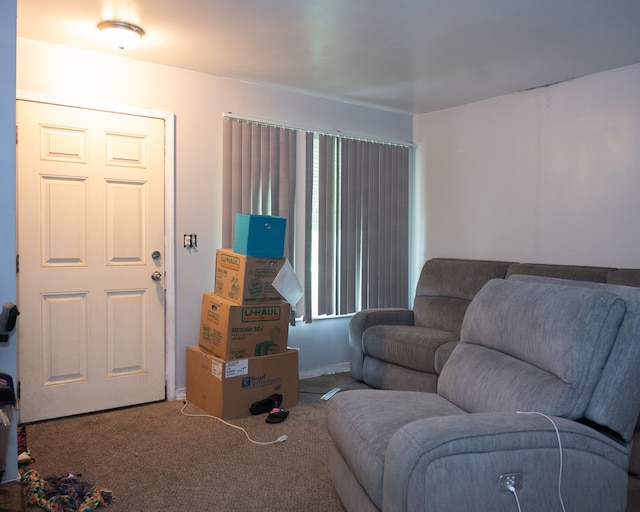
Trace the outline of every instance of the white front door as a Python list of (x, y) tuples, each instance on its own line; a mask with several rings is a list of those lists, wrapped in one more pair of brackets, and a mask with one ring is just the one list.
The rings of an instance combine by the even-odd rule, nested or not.
[(20, 390), (20, 422), (28, 422), (165, 399), (164, 187), (164, 120), (147, 117), (18, 100), (17, 200), (19, 269), (18, 276), (18, 301), (20, 308), (18, 359)]

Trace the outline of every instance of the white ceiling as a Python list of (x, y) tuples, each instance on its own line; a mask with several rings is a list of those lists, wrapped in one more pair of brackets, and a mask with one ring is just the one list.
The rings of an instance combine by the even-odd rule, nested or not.
[[(18, 0), (18, 36), (96, 51), (262, 84), (267, 84), (382, 109), (417, 114), (528, 89), (640, 62), (640, 0)], [(147, 33), (137, 48), (128, 51), (112, 50), (100, 40), (97, 23), (108, 18), (139, 24)]]

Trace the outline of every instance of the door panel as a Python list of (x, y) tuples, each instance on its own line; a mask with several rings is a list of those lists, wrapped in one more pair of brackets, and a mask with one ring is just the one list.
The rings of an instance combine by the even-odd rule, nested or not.
[(19, 340), (19, 379), (21, 386), (21, 421), (27, 422), (159, 400), (164, 398), (164, 336), (165, 292), (162, 279), (154, 281), (151, 276), (156, 271), (164, 275), (164, 258), (152, 259), (153, 251), (164, 252), (164, 121), (160, 119), (18, 100), (18, 249), (20, 260), (18, 292), (21, 309)]
[(42, 244), (41, 253), (43, 267), (64, 266), (68, 267), (87, 266), (87, 249), (88, 245), (87, 234), (87, 180), (83, 178), (52, 176), (42, 176), (40, 180), (40, 228)]
[(88, 297), (86, 293), (67, 293), (65, 294), (43, 294), (41, 306), (42, 351), (43, 361), (43, 385), (48, 386), (68, 382), (66, 383), (88, 380), (88, 364), (87, 360), (88, 348)]

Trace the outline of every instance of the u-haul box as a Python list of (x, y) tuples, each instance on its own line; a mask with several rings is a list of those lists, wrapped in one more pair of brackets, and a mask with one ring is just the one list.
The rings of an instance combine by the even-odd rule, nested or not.
[(225, 360), (241, 359), (284, 352), (287, 346), (290, 306), (287, 302), (244, 305), (238, 305), (213, 293), (203, 293), (199, 340), (199, 346), (206, 351)]
[(216, 253), (215, 278), (215, 293), (238, 304), (252, 304), (266, 302), (279, 302), (283, 300), (279, 293), (273, 288), (272, 283), (285, 262), (285, 258), (277, 258), (255, 257), (243, 255), (228, 249), (218, 249)]

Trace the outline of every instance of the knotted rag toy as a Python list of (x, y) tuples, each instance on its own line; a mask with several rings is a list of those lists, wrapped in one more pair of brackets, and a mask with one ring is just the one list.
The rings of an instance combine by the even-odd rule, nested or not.
[(21, 483), (27, 492), (27, 500), (30, 505), (35, 505), (43, 509), (47, 512), (94, 512), (96, 508), (105, 507), (113, 501), (112, 492), (108, 489), (96, 487), (79, 479), (76, 475), (70, 474), (64, 477), (42, 479), (37, 471), (29, 470), (22, 475)]

